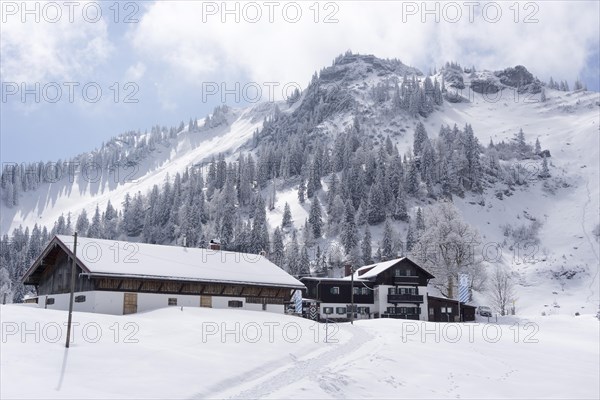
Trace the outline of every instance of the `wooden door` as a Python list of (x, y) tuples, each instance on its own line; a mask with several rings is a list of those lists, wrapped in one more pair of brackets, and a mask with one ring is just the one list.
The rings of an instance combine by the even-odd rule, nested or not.
[(124, 293), (124, 304), (123, 313), (124, 315), (128, 314), (132, 314), (137, 312), (137, 293)]
[(205, 307), (212, 308), (212, 296), (206, 296), (202, 295), (201, 297), (200, 295), (200, 307)]

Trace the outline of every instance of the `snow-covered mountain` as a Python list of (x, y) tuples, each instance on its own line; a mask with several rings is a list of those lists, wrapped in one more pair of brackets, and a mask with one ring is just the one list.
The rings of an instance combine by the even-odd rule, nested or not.
[[(345, 54), (314, 76), (309, 86), (292, 101), (261, 104), (242, 109), (219, 107), (212, 116), (160, 135), (161, 140), (149, 143), (150, 134), (139, 134), (113, 140), (94, 153), (77, 156), (80, 163), (73, 174), (63, 171), (55, 182), (42, 182), (33, 189), (7, 195), (18, 199), (16, 203), (2, 202), (0, 228), (4, 235), (19, 227), (46, 226), (50, 230), (59, 217), (71, 211), (73, 224), (83, 208), (91, 218), (97, 206), (104, 211), (109, 200), (118, 211), (127, 194), (146, 193), (193, 166), (201, 166), (205, 175), (209, 173), (208, 161), (222, 153), (227, 161), (234, 161), (242, 154), (251, 154), (258, 158), (281, 149), (280, 143), (289, 140), (302, 142), (306, 160), (310, 160), (319, 145), (332, 150), (338, 137), (346, 135), (360, 124), (358, 149), (365, 154), (389, 143), (402, 155), (413, 152), (414, 132), (418, 123), (422, 123), (431, 139), (437, 138), (442, 126), (462, 128), (469, 124), (480, 144), (510, 142), (521, 129), (530, 145), (538, 138), (549, 165), (550, 177), (540, 178), (543, 158), (537, 154), (530, 158), (498, 161), (505, 170), (515, 170), (516, 184), (507, 183), (506, 178), (484, 179), (482, 190), (467, 190), (463, 196), (452, 197), (465, 220), (478, 229), (485, 244), (500, 244), (501, 250), (497, 262), (511, 267), (519, 280), (517, 309), (524, 313), (571, 312), (595, 313), (598, 307), (599, 221), (599, 119), (600, 102), (598, 93), (583, 90), (569, 91), (556, 90), (540, 82), (522, 66), (485, 72), (449, 64), (427, 76), (397, 60), (384, 60), (371, 56)], [(310, 201), (299, 203), (297, 192), (301, 174), (272, 172), (270, 167), (266, 185), (258, 185), (264, 197), (273, 200), (266, 217), (270, 233), (280, 224), (286, 202), (290, 206), (294, 226), (301, 232), (310, 209)], [(410, 214), (435, 202), (422, 185), (422, 194), (406, 199)], [(514, 231), (531, 228), (538, 232), (535, 247), (521, 248)], [(332, 234), (325, 232), (316, 242), (322, 250), (340, 247), (339, 232)], [(388, 218), (400, 240), (404, 240), (408, 224)], [(370, 226), (375, 249), (382, 239), (384, 224)], [(323, 187), (316, 195), (325, 205), (330, 180), (325, 176), (320, 178)], [(118, 161), (97, 156), (111, 154), (115, 146), (120, 148)], [(81, 166), (101, 159), (86, 170)], [(483, 304), (486, 298), (474, 298)], [(143, 142), (144, 152), (138, 151)]]

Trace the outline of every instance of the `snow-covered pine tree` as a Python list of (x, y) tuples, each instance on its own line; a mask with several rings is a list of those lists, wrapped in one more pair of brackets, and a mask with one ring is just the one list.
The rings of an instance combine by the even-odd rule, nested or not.
[(372, 262), (372, 246), (371, 241), (372, 239), (368, 224), (367, 226), (366, 224), (363, 239), (361, 243), (362, 259), (363, 265), (370, 265)]
[(368, 203), (367, 208), (367, 222), (372, 225), (378, 224), (384, 221), (386, 217), (385, 210), (385, 203), (384, 194), (381, 188), (381, 185), (374, 183), (371, 187), (369, 195)]
[(285, 202), (281, 225), (282, 228), (288, 228), (291, 226), (292, 222), (292, 216), (290, 207), (288, 203), (289, 202)]
[(386, 222), (384, 228), (383, 236), (381, 246), (381, 253), (383, 260), (389, 260), (395, 258), (394, 249), (394, 232), (388, 219)]
[(101, 217), (99, 209), (99, 206), (97, 205), (90, 225), (87, 233), (87, 237), (92, 238), (98, 238), (98, 239), (102, 238), (102, 230)]
[(350, 201), (346, 201), (345, 209), (343, 217), (342, 230), (340, 238), (345, 251), (346, 255), (349, 255), (355, 247), (357, 247), (359, 241), (358, 234), (355, 222), (355, 217), (354, 208)]
[(313, 236), (316, 239), (320, 238), (322, 234), (322, 228), (323, 224), (322, 217), (322, 212), (319, 200), (316, 195), (313, 199), (310, 210), (309, 215), (308, 221), (310, 224)]
[(399, 220), (401, 221), (408, 222), (409, 218), (405, 199), (403, 191), (399, 191), (394, 205), (394, 210), (392, 216), (395, 220)]
[(303, 204), (305, 201), (305, 196), (306, 188), (305, 184), (304, 179), (301, 179), (300, 182), (298, 189), (298, 199), (301, 204)]
[(423, 145), (424, 147), (425, 142), (429, 140), (426, 130), (422, 122), (418, 121), (414, 134), (413, 147), (413, 154), (416, 156), (420, 156), (423, 150)]
[(279, 227), (276, 227), (273, 233), (272, 246), (272, 250), (269, 257), (272, 262), (282, 268), (285, 260), (285, 249), (283, 241), (283, 236)]

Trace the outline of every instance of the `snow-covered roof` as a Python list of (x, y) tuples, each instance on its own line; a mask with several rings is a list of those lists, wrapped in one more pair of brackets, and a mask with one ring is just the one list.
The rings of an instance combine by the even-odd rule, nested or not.
[[(313, 280), (323, 281), (334, 282), (344, 282), (352, 280), (350, 275), (346, 276), (348, 277), (333, 278), (329, 277), (311, 277), (313, 276), (302, 277), (302, 279)], [(355, 280), (363, 280), (362, 277), (360, 278), (355, 278)]]
[[(429, 272), (418, 265), (408, 258), (406, 257), (401, 257), (396, 259), (368, 265), (360, 267), (355, 271), (353, 275), (355, 280), (368, 280), (376, 277), (383, 272), (389, 268), (395, 265), (404, 260), (408, 261), (410, 263), (421, 270), (432, 278), (434, 277)], [(349, 275), (341, 279), (348, 280), (352, 279), (351, 275)]]
[[(78, 236), (77, 247), (77, 259), (90, 275), (101, 276), (130, 276), (138, 278), (180, 280), (252, 284), (303, 289), (304, 285), (279, 267), (261, 255), (199, 248), (190, 248), (119, 241), (94, 239)], [(72, 253), (74, 237), (59, 235), (54, 238), (61, 243)]]
[[(361, 267), (354, 272), (354, 279), (367, 279), (375, 277), (387, 269), (391, 267), (399, 262), (405, 258), (404, 256), (400, 258), (386, 261), (382, 262)], [(351, 279), (351, 276), (343, 278), (346, 279)], [(366, 270), (368, 270), (367, 272), (361, 273)]]

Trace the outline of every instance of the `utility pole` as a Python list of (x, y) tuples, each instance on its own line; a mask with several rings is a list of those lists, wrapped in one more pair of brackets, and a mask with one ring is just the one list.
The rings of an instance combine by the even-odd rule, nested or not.
[(77, 232), (75, 232), (74, 235), (73, 256), (71, 272), (70, 293), (69, 309), (68, 318), (66, 340), (66, 348), (69, 348), (70, 337), (72, 317), (73, 304), (74, 298), (74, 294), (76, 270), (76, 261), (77, 239)]
[(354, 314), (354, 270), (352, 266), (350, 266), (351, 278), (351, 316), (350, 321), (353, 326)]

